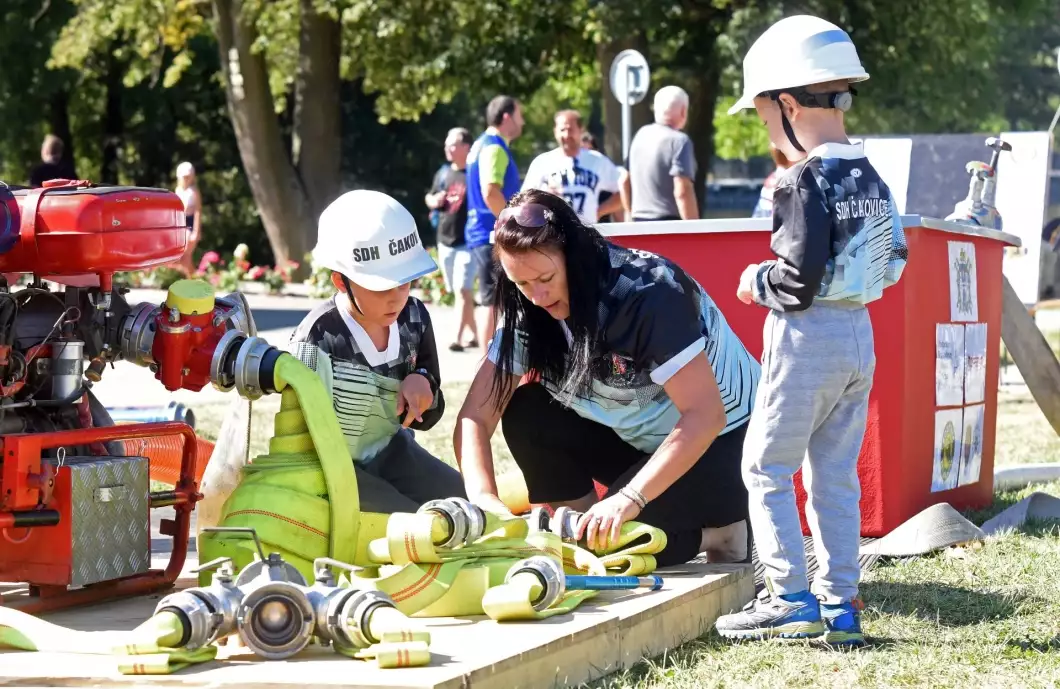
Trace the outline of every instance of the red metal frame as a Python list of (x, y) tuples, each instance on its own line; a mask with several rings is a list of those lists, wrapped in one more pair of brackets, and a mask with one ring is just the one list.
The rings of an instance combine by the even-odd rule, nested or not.
[[(191, 512), (196, 502), (201, 499), (195, 477), (197, 438), (193, 429), (187, 424), (180, 422), (130, 424), (34, 434), (14, 434), (0, 438), (5, 459), (3, 469), (3, 485), (6, 491), (14, 486), (14, 494), (23, 497), (27, 489), (34, 493), (42, 488), (25, 486), (23, 477), (40, 473), (40, 453), (43, 449), (158, 436), (181, 435), (184, 440), (179, 480), (174, 490), (165, 493), (165, 499), (151, 500), (151, 508), (171, 504), (176, 510), (176, 520), (163, 520), (162, 534), (173, 538), (173, 546), (169, 563), (164, 570), (152, 570), (126, 578), (98, 583), (71, 591), (61, 587), (35, 587), (37, 595), (15, 600), (0, 600), (0, 604), (32, 614), (97, 602), (108, 599), (146, 594), (172, 586), (182, 571), (187, 556)], [(11, 518), (8, 512), (0, 512), (0, 524)]]

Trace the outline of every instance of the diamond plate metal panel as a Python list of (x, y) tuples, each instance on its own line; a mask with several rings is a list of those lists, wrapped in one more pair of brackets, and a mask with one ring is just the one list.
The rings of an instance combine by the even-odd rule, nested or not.
[(72, 534), (72, 559), (71, 586), (80, 586), (128, 576), (147, 571), (150, 565), (149, 494), (149, 466), (146, 457), (75, 457), (64, 460), (71, 473), (72, 499), (71, 530)]

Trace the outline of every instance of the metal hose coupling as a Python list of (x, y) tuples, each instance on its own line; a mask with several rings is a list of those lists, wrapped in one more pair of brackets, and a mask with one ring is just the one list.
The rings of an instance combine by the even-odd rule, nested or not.
[(317, 558), (314, 562), (315, 582), (308, 592), (316, 618), (315, 636), (323, 645), (330, 645), (337, 651), (351, 651), (367, 648), (382, 641), (381, 635), (374, 633), (372, 626), (372, 616), (380, 610), (387, 609), (399, 614), (393, 600), (385, 593), (371, 589), (359, 589), (352, 585), (348, 587), (339, 587), (329, 566), (355, 573), (361, 571), (359, 567), (328, 558)]
[(281, 660), (296, 655), (310, 643), (315, 625), (314, 612), (307, 595), (308, 585), (305, 579), (293, 565), (285, 562), (279, 553), (271, 553), (266, 556), (254, 529), (238, 527), (210, 527), (203, 532), (227, 532), (251, 537), (256, 544), (257, 558), (240, 572), (234, 583), (242, 595), (235, 608), (236, 630), (245, 645), (259, 656), (271, 660)]
[(519, 574), (529, 574), (535, 576), (540, 583), (542, 592), (530, 603), (534, 610), (540, 612), (548, 609), (562, 597), (566, 590), (566, 581), (565, 574), (561, 566), (554, 560), (545, 556), (534, 556), (515, 563), (507, 573), (505, 579), (505, 584), (509, 583)]
[(441, 516), (446, 523), (448, 538), (436, 546), (449, 549), (462, 545), (470, 545), (483, 536), (486, 525), (486, 517), (484, 511), (479, 507), (462, 498), (454, 497), (446, 499), (431, 500), (420, 507), (416, 513), (433, 513)]
[(554, 513), (550, 516), (547, 510), (542, 507), (535, 507), (526, 518), (531, 532), (550, 532), (555, 534), (565, 541), (574, 542), (578, 523), (583, 513), (575, 511), (568, 507), (564, 506), (556, 509)]
[(193, 571), (198, 572), (217, 568), (210, 586), (190, 588), (164, 596), (156, 607), (154, 615), (169, 611), (176, 614), (183, 624), (185, 632), (178, 646), (189, 651), (201, 648), (230, 635), (237, 630), (236, 613), (244, 593), (234, 584), (234, 573), (231, 558), (223, 557), (204, 564)]

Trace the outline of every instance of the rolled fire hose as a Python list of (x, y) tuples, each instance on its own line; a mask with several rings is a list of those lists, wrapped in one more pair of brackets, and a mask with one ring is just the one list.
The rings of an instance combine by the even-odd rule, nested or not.
[[(385, 517), (373, 519), (360, 512), (356, 478), (351, 458), (329, 396), (317, 374), (289, 354), (284, 354), (275, 362), (275, 387), (281, 391), (281, 407), (274, 420), (275, 431), (267, 454), (259, 456), (244, 468), (242, 481), (224, 504), (220, 524), (229, 527), (246, 527), (254, 529), (269, 552), (277, 552), (309, 581), (313, 576), (313, 561), (323, 556), (358, 565), (367, 564), (366, 549), (371, 537), (385, 532)], [(238, 570), (253, 561), (254, 551), (244, 540), (234, 540), (216, 532), (199, 535), (198, 550), (203, 559), (231, 558)], [(331, 504), (341, 505), (342, 509), (331, 510)]]
[(118, 631), (88, 632), (69, 630), (14, 609), (0, 607), (0, 646), (26, 651), (55, 652), (116, 656), (121, 674), (148, 675), (171, 674), (191, 665), (212, 660), (217, 654), (217, 646), (206, 646), (191, 651), (178, 647), (184, 635), (184, 624), (176, 613), (168, 612), (153, 616), (134, 630), (125, 632)]

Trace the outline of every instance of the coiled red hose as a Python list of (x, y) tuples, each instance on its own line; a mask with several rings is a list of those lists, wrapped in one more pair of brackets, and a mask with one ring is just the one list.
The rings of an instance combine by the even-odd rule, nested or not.
[[(184, 439), (178, 436), (170, 435), (125, 441), (126, 453), (130, 455), (144, 456), (149, 459), (149, 475), (151, 480), (175, 486), (179, 478)], [(214, 448), (213, 442), (198, 437), (195, 467), (195, 482), (199, 484)]]

